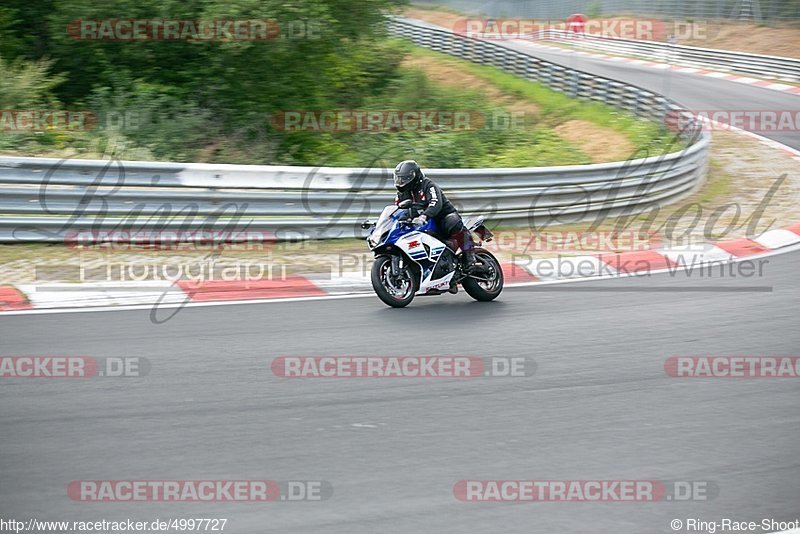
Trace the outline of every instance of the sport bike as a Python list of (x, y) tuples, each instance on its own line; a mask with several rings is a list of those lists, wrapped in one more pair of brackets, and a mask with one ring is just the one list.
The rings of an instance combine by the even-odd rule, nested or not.
[(480, 216), (463, 220), (473, 237), (476, 262), (468, 271), (463, 267), (457, 243), (441, 236), (434, 220), (430, 218), (424, 225), (416, 226), (412, 223), (411, 200), (406, 200), (395, 206), (386, 206), (376, 223), (363, 222), (362, 229), (372, 229), (367, 238), (367, 244), (376, 257), (371, 270), (371, 283), (378, 297), (387, 305), (398, 308), (407, 306), (418, 295), (439, 295), (445, 293), (457, 293), (459, 283), (471, 297), (479, 301), (491, 301), (499, 295), (503, 288), (503, 275), (499, 262), (490, 252), (480, 247), (483, 242), (491, 241), (493, 235), (484, 225), (484, 217)]

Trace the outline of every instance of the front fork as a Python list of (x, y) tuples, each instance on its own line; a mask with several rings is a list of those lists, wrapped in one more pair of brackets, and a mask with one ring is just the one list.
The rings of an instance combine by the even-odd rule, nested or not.
[(391, 264), (390, 271), (393, 277), (395, 278), (399, 276), (401, 272), (402, 266), (402, 260), (404, 259), (397, 255), (391, 255)]

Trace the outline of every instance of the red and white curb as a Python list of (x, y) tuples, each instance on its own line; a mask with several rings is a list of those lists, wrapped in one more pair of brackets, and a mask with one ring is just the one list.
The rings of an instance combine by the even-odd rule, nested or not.
[[(335, 277), (311, 276), (289, 276), (282, 279), (234, 281), (217, 280), (205, 281), (106, 282), (81, 284), (63, 283), (21, 284), (17, 286), (0, 286), (0, 311), (9, 314), (51, 310), (83, 308), (123, 309), (153, 306), (171, 308), (184, 306), (317, 299), (372, 294), (369, 272), (346, 272)], [(535, 260), (519, 259), (502, 265), (507, 287), (566, 282), (598, 278), (615, 278), (647, 275), (665, 272), (692, 274), (696, 268), (709, 265), (721, 265), (800, 249), (800, 223), (788, 227), (770, 230), (756, 237), (720, 241), (703, 245), (666, 247), (650, 250), (582, 256), (562, 256)]]
[(696, 268), (711, 265), (722, 265), (776, 253), (800, 243), (800, 223), (784, 228), (770, 230), (752, 239), (744, 238), (714, 242), (701, 245), (664, 247), (659, 249), (587, 256), (562, 256), (555, 258), (517, 260), (513, 263), (504, 265), (504, 273), (514, 284), (556, 281), (602, 277), (611, 278), (667, 272), (684, 273), (690, 276)]
[[(800, 95), (800, 86), (755, 78), (725, 72), (710, 70), (700, 67), (684, 66), (672, 63), (657, 62), (653, 61), (579, 50), (570, 51), (577, 55), (610, 61), (623, 63), (661, 70), (671, 70), (676, 72), (720, 79), (792, 94)], [(516, 38), (514, 42), (533, 47), (538, 47), (563, 52), (568, 50), (564, 48)]]

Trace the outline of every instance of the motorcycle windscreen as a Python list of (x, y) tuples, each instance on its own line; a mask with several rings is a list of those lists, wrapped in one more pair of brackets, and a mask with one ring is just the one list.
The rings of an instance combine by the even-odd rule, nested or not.
[(386, 206), (383, 210), (376, 224), (369, 237), (371, 242), (375, 245), (381, 239), (384, 234), (390, 230), (394, 222), (392, 216), (398, 209), (394, 206)]

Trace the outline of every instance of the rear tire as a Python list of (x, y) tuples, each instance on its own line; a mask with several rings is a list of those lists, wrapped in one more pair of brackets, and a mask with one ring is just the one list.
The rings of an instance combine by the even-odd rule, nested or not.
[(400, 275), (394, 281), (391, 276), (391, 256), (383, 255), (376, 258), (371, 270), (371, 280), (373, 288), (378, 297), (386, 304), (395, 308), (402, 308), (411, 303), (418, 289), (418, 282), (416, 274), (405, 259)]
[(503, 273), (499, 263), (495, 257), (489, 252), (483, 249), (476, 248), (474, 252), (477, 260), (483, 265), (483, 271), (474, 273), (478, 277), (489, 279), (490, 281), (477, 280), (471, 277), (465, 278), (461, 283), (466, 292), (475, 300), (486, 302), (494, 300), (502, 292), (504, 281)]

